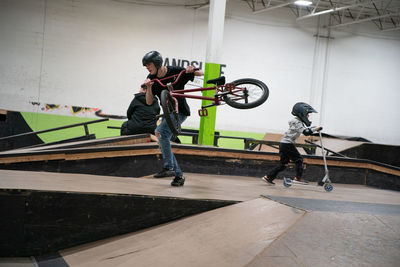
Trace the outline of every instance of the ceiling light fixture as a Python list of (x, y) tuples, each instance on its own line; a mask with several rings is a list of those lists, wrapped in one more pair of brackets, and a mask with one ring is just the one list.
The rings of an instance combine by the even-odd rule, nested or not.
[(308, 0), (298, 0), (294, 2), (296, 5), (303, 6), (308, 6), (312, 4), (312, 1)]

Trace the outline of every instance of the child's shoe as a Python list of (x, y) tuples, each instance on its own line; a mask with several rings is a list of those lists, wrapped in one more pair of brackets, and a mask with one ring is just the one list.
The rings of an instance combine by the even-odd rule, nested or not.
[(266, 182), (266, 183), (273, 184), (274, 186), (275, 182), (274, 184), (273, 179), (270, 178), (266, 175), (262, 177), (262, 180)]

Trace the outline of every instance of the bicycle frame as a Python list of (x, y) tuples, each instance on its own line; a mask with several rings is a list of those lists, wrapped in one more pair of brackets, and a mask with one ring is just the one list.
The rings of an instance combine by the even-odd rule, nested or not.
[(176, 90), (170, 90), (170, 92), (171, 96), (176, 97), (182, 97), (196, 99), (207, 100), (214, 101), (218, 102), (223, 101), (221, 95), (217, 95), (216, 93), (215, 97), (209, 97), (194, 95), (189, 95), (184, 93), (186, 93), (199, 92), (212, 90), (223, 91), (221, 90), (223, 86), (214, 86), (212, 87), (202, 87), (190, 89)]
[[(174, 90), (173, 87), (179, 80), (182, 75), (186, 70), (182, 70), (179, 74), (174, 75), (160, 79), (154, 79), (150, 81), (159, 83), (162, 87), (166, 88), (170, 91), (170, 95), (174, 98), (176, 106), (177, 106), (177, 102), (176, 97), (181, 97), (194, 99), (207, 100), (214, 102), (210, 105), (204, 106), (199, 111), (199, 116), (208, 116), (205, 114), (200, 114), (200, 111), (207, 113), (207, 111), (204, 111), (204, 108), (214, 106), (220, 105), (224, 101), (223, 96), (229, 94), (235, 95), (235, 92), (244, 90), (244, 88), (235, 87), (228, 83), (224, 85), (217, 85), (210, 87), (201, 87), (190, 89)], [(187, 93), (200, 92), (207, 91), (211, 90), (215, 90), (219, 93), (215, 93), (214, 97), (210, 97), (194, 95), (184, 94)], [(165, 80), (172, 79), (177, 78), (173, 82), (165, 84), (161, 82)]]
[[(189, 89), (183, 89), (175, 90), (174, 85), (178, 82), (182, 75), (187, 70), (182, 70), (182, 71), (174, 75), (160, 79), (154, 79), (150, 82), (157, 82), (161, 87), (166, 88), (161, 90), (160, 97), (160, 101), (164, 114), (164, 118), (173, 134), (178, 135), (180, 131), (180, 127), (178, 115), (179, 113), (178, 102), (179, 98), (186, 98), (206, 100), (211, 102), (211, 104), (202, 106), (198, 111), (198, 115), (201, 117), (208, 116), (208, 107), (216, 106), (225, 103), (234, 108), (241, 109), (247, 109), (256, 107), (262, 104), (267, 100), (269, 93), (268, 87), (260, 80), (249, 78), (244, 78), (236, 80), (230, 83), (225, 83), (225, 77), (221, 77), (207, 81), (207, 83), (215, 85), (208, 87), (201, 87)], [(215, 90), (214, 96), (194, 95), (190, 93), (208, 91), (210, 90)]]

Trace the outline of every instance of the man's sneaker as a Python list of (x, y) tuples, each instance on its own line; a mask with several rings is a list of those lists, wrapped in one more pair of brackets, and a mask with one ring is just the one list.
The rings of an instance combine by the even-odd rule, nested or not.
[(175, 176), (175, 171), (167, 169), (164, 169), (158, 173), (154, 174), (153, 177), (156, 178), (171, 177)]
[(262, 177), (262, 180), (266, 182), (267, 183), (271, 184), (275, 184), (271, 178), (270, 178), (266, 175)]
[(318, 186), (324, 186), (325, 183), (323, 181), (319, 181), (318, 184)]
[(174, 180), (171, 182), (171, 186), (183, 186), (185, 181), (185, 178), (182, 176), (175, 176)]
[(302, 183), (306, 184), (310, 183), (308, 181), (302, 178), (294, 177), (293, 181)]

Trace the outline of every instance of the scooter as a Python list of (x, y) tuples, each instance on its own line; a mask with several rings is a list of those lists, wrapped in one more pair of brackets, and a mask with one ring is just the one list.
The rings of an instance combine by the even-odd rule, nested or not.
[[(324, 162), (325, 174), (324, 178), (320, 181), (319, 181), (317, 185), (319, 186), (323, 186), (326, 192), (331, 192), (333, 189), (333, 185), (332, 187), (331, 181), (329, 177), (329, 171), (327, 167), (326, 156), (325, 157), (326, 151), (324, 148), (322, 140), (322, 134), (320, 130), (319, 133), (320, 141), (322, 152)], [(308, 183), (297, 181), (294, 180), (289, 178), (284, 178), (283, 181), (283, 185), (288, 188), (293, 185), (308, 185)]]

